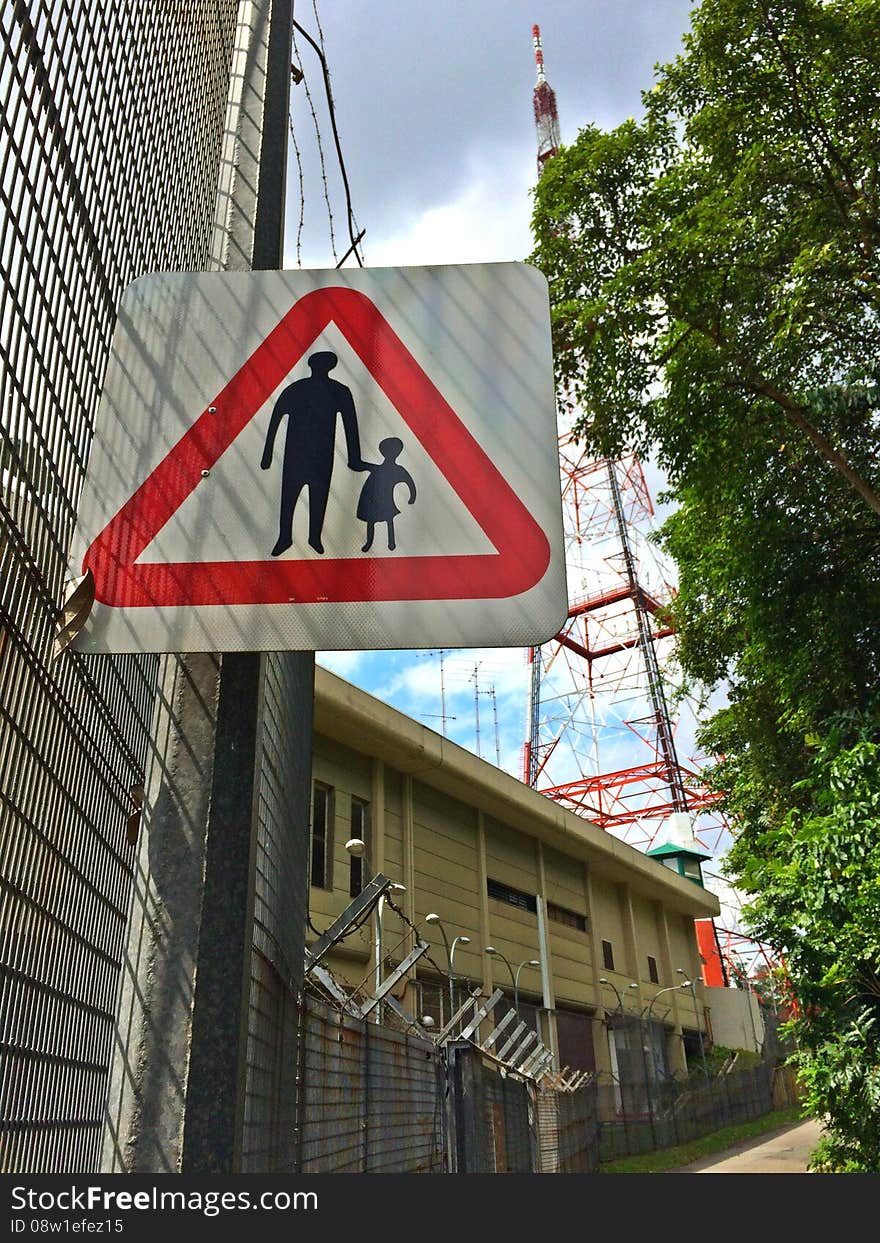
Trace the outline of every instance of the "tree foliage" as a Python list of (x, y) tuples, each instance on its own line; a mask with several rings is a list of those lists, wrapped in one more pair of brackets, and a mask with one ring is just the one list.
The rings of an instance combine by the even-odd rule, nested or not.
[(836, 720), (824, 740), (815, 739), (815, 755), (809, 776), (802, 782), (802, 806), (790, 809), (778, 827), (766, 826), (752, 837), (740, 836), (731, 851), (730, 866), (737, 872), (740, 886), (755, 898), (745, 912), (757, 936), (770, 940), (783, 955), (789, 975), (796, 983), (799, 1012), (793, 1025), (799, 1044), (796, 1060), (811, 1108), (831, 1124), (817, 1161), (819, 1168), (857, 1172), (880, 1170), (880, 849), (880, 743), (875, 739), (878, 715), (849, 714)]
[(880, 8), (874, 0), (702, 0), (679, 58), (659, 69), (642, 117), (606, 133), (589, 125), (545, 167), (535, 194), (535, 261), (549, 279), (559, 389), (576, 410), (579, 436), (596, 455), (657, 454), (677, 505), (660, 538), (680, 568), (674, 617), (683, 669), (694, 684), (728, 685), (728, 705), (707, 723), (700, 741), (717, 759), (710, 777), (721, 792), (736, 838), (728, 874), (749, 893), (755, 934), (784, 953), (800, 1005), (794, 1031), (811, 1104), (828, 1122), (825, 1168), (880, 1168), (880, 1136), (876, 1127), (880, 1018), (877, 1011), (880, 759), (880, 496)]
[(716, 474), (720, 462), (746, 445), (777, 446), (794, 436), (835, 467), (877, 512), (877, 426), (871, 405), (848, 399), (849, 381), (877, 359), (880, 342), (880, 95), (880, 13), (872, 0), (705, 0), (695, 13), (683, 54), (660, 72), (655, 88), (644, 95), (645, 117), (606, 133), (589, 125), (547, 165), (535, 194), (535, 261), (550, 281), (558, 376), (581, 410), (580, 433), (603, 455), (656, 449), (674, 483)]

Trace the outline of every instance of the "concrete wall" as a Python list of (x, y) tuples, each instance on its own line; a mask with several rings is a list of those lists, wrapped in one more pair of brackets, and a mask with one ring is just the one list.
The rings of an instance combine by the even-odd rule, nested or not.
[(765, 1028), (759, 1004), (754, 994), (749, 990), (733, 988), (713, 988), (705, 989), (706, 1003), (710, 1008), (712, 1030), (714, 1042), (722, 1047), (760, 1052), (763, 1043)]

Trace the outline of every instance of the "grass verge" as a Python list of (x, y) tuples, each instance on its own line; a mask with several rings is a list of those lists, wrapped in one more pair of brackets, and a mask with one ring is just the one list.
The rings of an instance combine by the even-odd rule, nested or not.
[(690, 1142), (676, 1147), (618, 1159), (600, 1164), (599, 1173), (652, 1173), (672, 1170), (760, 1135), (803, 1121), (804, 1116), (799, 1105), (774, 1111), (750, 1122), (729, 1126)]

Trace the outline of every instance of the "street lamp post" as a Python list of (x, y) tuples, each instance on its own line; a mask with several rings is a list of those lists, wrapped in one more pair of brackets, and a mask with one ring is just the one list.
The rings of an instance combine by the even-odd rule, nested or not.
[(702, 1066), (705, 1079), (709, 1079), (706, 1060), (702, 1026), (697, 1008), (697, 1001), (695, 989), (695, 983), (693, 979), (687, 977), (683, 969), (677, 968), (676, 973), (686, 977), (681, 987), (690, 989), (693, 1001), (699, 1041)]
[[(654, 1135), (654, 1124), (647, 1079), (648, 1073), (644, 1045), (641, 1028), (641, 1018), (639, 1014), (639, 1042), (641, 1049), (643, 1066), (645, 1074), (645, 1090), (648, 1102), (650, 1123), (653, 1143)], [(618, 1001), (618, 1008), (622, 1018), (626, 1013), (623, 997), (615, 984), (605, 977), (600, 977), (599, 983), (610, 987), (614, 991)], [(618, 1085), (615, 1091), (620, 1102), (620, 1110), (624, 1111), (623, 1090), (623, 1082), (622, 1077), (618, 1071)], [(617, 1045), (616, 1040), (609, 1035), (609, 1041), (615, 1048), (614, 1057), (617, 1058), (616, 1049)], [(632, 982), (627, 985), (627, 989), (638, 990), (639, 986), (636, 982)], [(629, 1049), (629, 1037), (625, 1029), (623, 1029), (627, 1049)]]
[[(659, 990), (650, 1001), (643, 1013), (647, 1030), (647, 1038), (650, 1044), (652, 1061), (656, 1067), (655, 1047), (650, 1025), (652, 1017), (653, 1007), (660, 996), (666, 992), (680, 990), (687, 987), (687, 983), (682, 983), (675, 985), (666, 987)], [(664, 1066), (665, 1068), (666, 1062), (664, 1057)]]
[(459, 944), (465, 945), (470, 944), (470, 938), (465, 935), (457, 935), (450, 944), (442, 922), (438, 914), (433, 912), (425, 915), (425, 923), (438, 926), (441, 933), (446, 951), (448, 968), (447, 972), (450, 1009), (449, 1016), (450, 1022), (455, 1011), (454, 1002), (454, 982), (453, 967), (455, 947)]
[(687, 988), (688, 981), (661, 989), (654, 995), (645, 1012), (646, 1021), (650, 1021), (653, 1007), (657, 1000), (663, 993)]
[(514, 996), (515, 1008), (518, 1014), (518, 982), (520, 971), (526, 966), (539, 968), (541, 964), (540, 960), (535, 959), (523, 960), (516, 969), (514, 983)]
[[(382, 982), (382, 921), (385, 902), (385, 894), (381, 894), (376, 903), (374, 925), (374, 954), (375, 958), (374, 975), (375, 992), (379, 992)], [(345, 844), (345, 849), (351, 857), (366, 859), (366, 844), (361, 838), (351, 838)], [(383, 1007), (380, 1000), (375, 1009), (375, 1023), (381, 1023), (383, 1015)], [(388, 888), (398, 893), (403, 893), (407, 888), (403, 885), (392, 881)]]
[(449, 952), (449, 978), (450, 1000), (450, 1020), (454, 1011), (454, 970), (453, 965), (455, 949), (458, 944), (466, 945), (470, 943), (470, 938), (464, 935), (457, 935), (453, 940)]
[(504, 954), (492, 945), (485, 946), (485, 953), (490, 956), (498, 956), (506, 965), (510, 974), (514, 995), (514, 1004), (518, 1014), (517, 995), (517, 983), (513, 968), (510, 962)]
[[(618, 1007), (622, 1016), (626, 1013), (622, 996), (620, 992), (614, 984), (605, 977), (601, 977), (598, 983), (604, 984), (612, 988), (616, 995), (618, 1002)], [(627, 989), (638, 989), (638, 984), (634, 982), (627, 985)]]
[(540, 967), (542, 962), (537, 959), (522, 960), (515, 970), (510, 962), (504, 954), (494, 946), (490, 945), (485, 947), (485, 953), (490, 956), (497, 956), (505, 962), (510, 973), (513, 987), (514, 1009), (518, 1015), (519, 1011), (518, 986), (519, 974), (525, 966)]

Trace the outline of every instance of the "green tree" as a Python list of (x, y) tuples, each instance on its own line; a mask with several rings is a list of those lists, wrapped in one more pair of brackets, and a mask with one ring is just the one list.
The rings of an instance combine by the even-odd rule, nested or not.
[(830, 1121), (829, 1132), (816, 1159), (819, 1169), (876, 1172), (880, 1167), (880, 890), (880, 744), (876, 740), (877, 715), (850, 714), (835, 721), (824, 739), (817, 743), (810, 773), (804, 782), (804, 806), (790, 810), (779, 826), (766, 828), (754, 841), (742, 835), (732, 848), (729, 864), (738, 874), (740, 886), (755, 899), (745, 912), (758, 936), (770, 940), (785, 957), (786, 967), (797, 987), (798, 1012), (792, 1028), (799, 1045), (795, 1058), (811, 1110)]
[[(679, 566), (679, 592), (673, 608), (683, 670), (694, 685), (728, 683), (730, 703), (706, 724), (701, 741), (717, 759), (712, 773), (737, 838), (729, 860), (730, 876), (750, 893), (755, 933), (785, 954), (800, 1007), (795, 1029), (811, 1103), (829, 1122), (828, 1167), (880, 1168), (880, 1147), (871, 1122), (880, 1046), (868, 979), (880, 972), (874, 907), (857, 879), (866, 856), (880, 854), (880, 830), (874, 801), (880, 782), (872, 741), (880, 734), (880, 421), (880, 91), (880, 6), (871, 0), (702, 0), (677, 61), (659, 69), (642, 118), (607, 132), (588, 126), (547, 165), (535, 192), (535, 262), (549, 278), (559, 392), (575, 406), (579, 436), (596, 455), (657, 454), (677, 505), (660, 538)], [(859, 1080), (851, 1058), (857, 1046), (867, 1070)], [(851, 832), (852, 854), (838, 861)], [(878, 875), (866, 867), (868, 891)]]
[(880, 185), (880, 94), (880, 13), (874, 0), (707, 0), (697, 9), (681, 57), (660, 71), (655, 87), (644, 95), (646, 117), (605, 133), (589, 125), (547, 165), (534, 196), (535, 261), (550, 281), (559, 380), (581, 411), (580, 432), (602, 454), (655, 449), (674, 483), (716, 473), (721, 462), (748, 442), (764, 448), (798, 438), (840, 473), (870, 507), (880, 513), (877, 485), (877, 428), (869, 407), (849, 400), (847, 379), (877, 359), (880, 342)]

